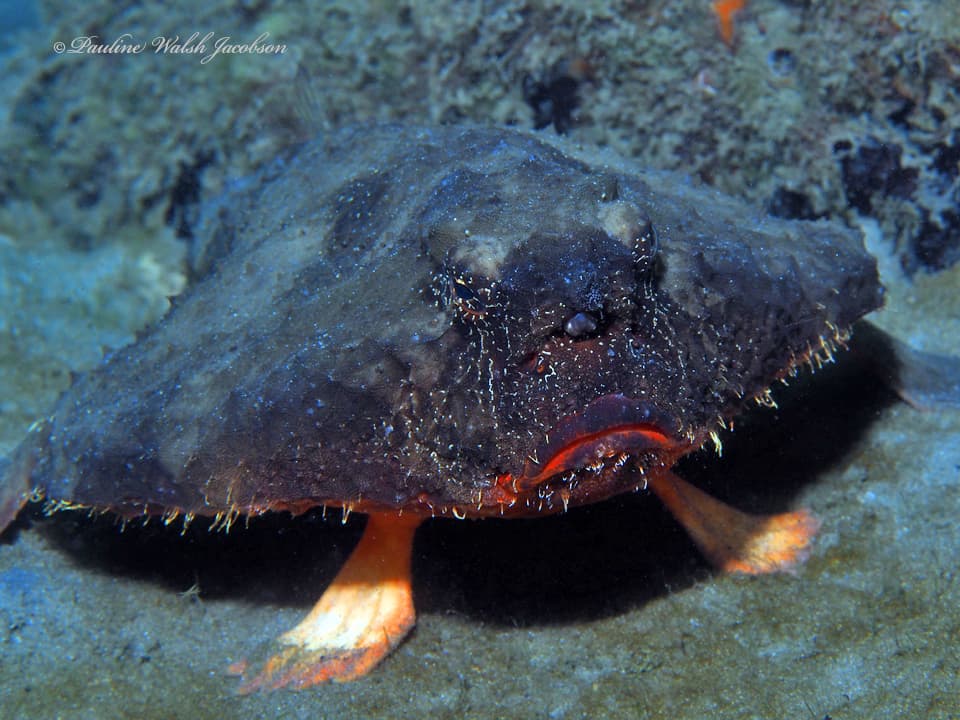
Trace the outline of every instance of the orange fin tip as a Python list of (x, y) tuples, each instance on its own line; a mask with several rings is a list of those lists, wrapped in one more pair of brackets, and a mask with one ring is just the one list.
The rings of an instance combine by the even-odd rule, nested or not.
[[(305, 619), (278, 639), (280, 647), (256, 675), (243, 683), (239, 689), (241, 694), (286, 687), (300, 689), (324, 682), (343, 682), (361, 678), (398, 646), (415, 624), (411, 582), (411, 558), (414, 533), (422, 519), (409, 513), (402, 516), (375, 513), (370, 515), (361, 540), (334, 580)], [(245, 669), (245, 665), (236, 664), (232, 667)]]
[(724, 571), (748, 574), (761, 574), (777, 572), (791, 572), (808, 557), (811, 545), (819, 526), (819, 521), (806, 510), (770, 515), (754, 515), (742, 512), (722, 502), (668, 471), (648, 476), (648, 485), (685, 529), (706, 557), (718, 568)]

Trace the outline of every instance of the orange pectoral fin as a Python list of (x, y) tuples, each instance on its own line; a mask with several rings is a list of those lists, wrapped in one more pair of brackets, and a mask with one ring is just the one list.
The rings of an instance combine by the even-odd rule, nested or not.
[(415, 625), (411, 583), (411, 558), (414, 533), (422, 518), (409, 514), (370, 513), (361, 541), (313, 609), (303, 621), (278, 639), (281, 649), (268, 660), (258, 675), (244, 682), (238, 691), (242, 694), (285, 687), (300, 689), (328, 681), (342, 682), (357, 679), (371, 670), (397, 646)]
[(724, 571), (752, 574), (792, 571), (808, 557), (812, 541), (819, 527), (819, 522), (812, 514), (805, 510), (773, 515), (754, 515), (742, 512), (716, 499), (670, 472), (652, 473), (648, 478), (648, 485), (690, 535), (702, 552), (715, 566)]

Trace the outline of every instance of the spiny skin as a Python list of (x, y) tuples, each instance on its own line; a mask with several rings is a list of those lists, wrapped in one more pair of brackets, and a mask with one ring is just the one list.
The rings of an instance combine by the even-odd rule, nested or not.
[[(384, 126), (350, 128), (304, 146), (207, 207), (194, 256), (197, 281), (158, 326), (77, 381), (16, 452), (0, 488), (0, 527), (7, 525), (30, 490), (39, 489), (52, 501), (130, 512), (254, 513), (273, 508), (300, 510), (320, 503), (490, 515), (498, 511), (497, 477), (521, 478), (554, 429), (601, 398), (624, 396), (633, 422), (649, 423), (670, 440), (670, 449), (638, 449), (640, 465), (669, 467), (680, 454), (699, 447), (713, 430), (805, 358), (828, 352), (845, 328), (882, 303), (877, 271), (856, 233), (828, 223), (788, 222), (758, 215), (740, 203), (673, 177), (591, 165), (529, 135), (502, 129)], [(517, 514), (561, 509), (556, 489), (572, 504), (594, 501), (638, 485), (637, 471), (610, 461), (595, 472), (574, 469), (513, 509)]]

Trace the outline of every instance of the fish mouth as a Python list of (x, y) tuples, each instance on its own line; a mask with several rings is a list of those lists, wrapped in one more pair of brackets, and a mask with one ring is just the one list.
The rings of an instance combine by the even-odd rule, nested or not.
[(519, 491), (531, 490), (556, 476), (587, 469), (599, 472), (612, 466), (621, 467), (629, 457), (656, 456), (659, 465), (671, 466), (674, 460), (690, 448), (690, 441), (680, 434), (677, 420), (647, 401), (628, 397), (622, 394), (613, 394), (598, 397), (580, 411), (567, 416), (549, 430), (533, 452), (528, 455), (522, 474), (515, 478)]

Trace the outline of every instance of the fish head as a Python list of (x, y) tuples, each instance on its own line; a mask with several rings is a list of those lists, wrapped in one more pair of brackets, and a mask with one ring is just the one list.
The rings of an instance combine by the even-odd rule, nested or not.
[[(778, 221), (683, 179), (585, 171), (562, 192), (550, 187), (550, 168), (539, 167), (527, 177), (515, 172), (509, 186), (474, 194), (451, 215), (457, 221), (438, 235), (457, 236), (443, 254), (434, 289), (461, 341), (450, 345), (455, 381), (446, 383), (449, 405), (467, 408), (457, 420), (457, 453), (476, 452), (498, 478), (489, 497), (501, 503), (503, 487), (540, 508), (594, 501), (644, 485), (643, 474), (672, 465), (678, 457), (713, 441), (726, 423), (753, 403), (771, 404), (770, 386), (806, 365), (814, 368), (830, 361), (845, 344), (853, 321), (879, 305), (882, 297), (874, 260), (865, 252), (859, 234), (834, 224)], [(471, 179), (481, 187), (491, 179)]]

